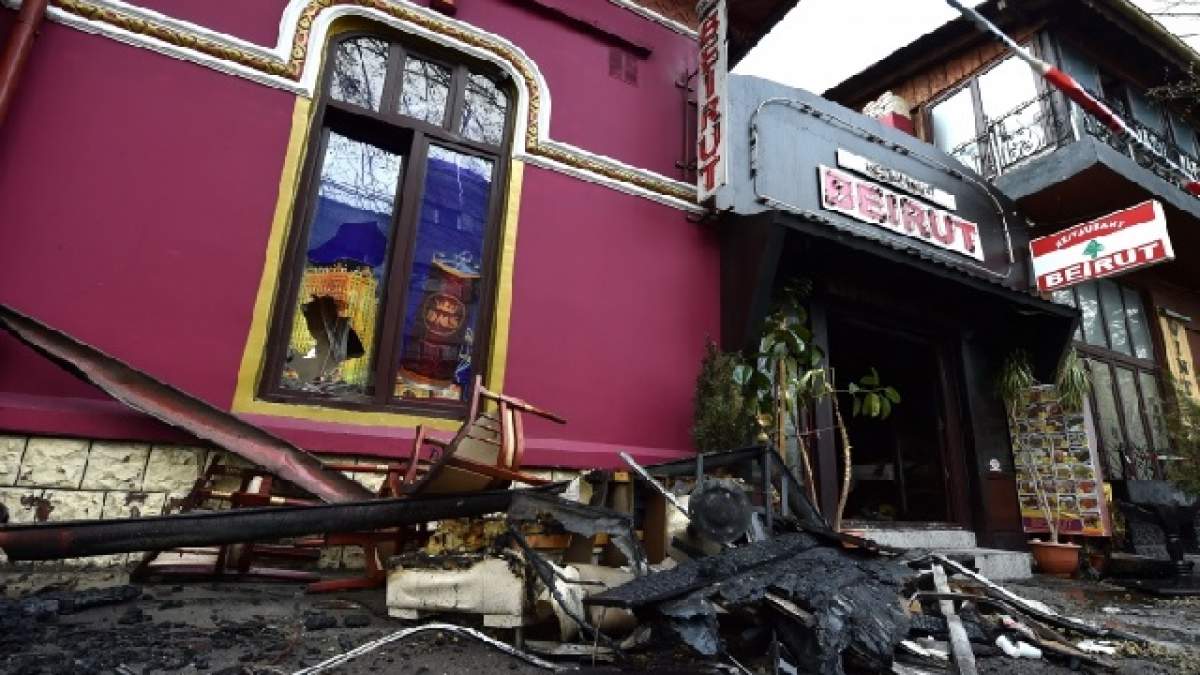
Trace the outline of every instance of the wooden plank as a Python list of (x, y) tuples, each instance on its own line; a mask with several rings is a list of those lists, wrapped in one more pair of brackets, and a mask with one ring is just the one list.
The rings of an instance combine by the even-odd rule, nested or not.
[(645, 512), (643, 527), (645, 534), (643, 542), (647, 557), (647, 561), (651, 564), (656, 564), (662, 561), (666, 556), (669, 543), (668, 520), (668, 510), (673, 507), (668, 505), (666, 497), (660, 493), (654, 492), (648, 495)]
[[(939, 609), (946, 618), (952, 651), (952, 663), (956, 672), (960, 675), (978, 675), (973, 650), (960, 617), (955, 614), (953, 600), (938, 600)], [(940, 593), (950, 593), (950, 589), (945, 571), (940, 565), (933, 565), (932, 569), (936, 590)]]

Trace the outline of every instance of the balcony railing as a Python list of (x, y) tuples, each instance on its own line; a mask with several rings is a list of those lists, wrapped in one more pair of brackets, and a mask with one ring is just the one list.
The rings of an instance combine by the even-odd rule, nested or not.
[(1068, 119), (1057, 111), (1051, 95), (1047, 93), (1025, 102), (999, 117), (988, 121), (985, 133), (954, 148), (951, 154), (990, 180), (1033, 159), (1049, 152), (1073, 140), (1073, 132)]
[[(1127, 114), (1121, 114), (1122, 118), (1139, 139), (1154, 149), (1154, 153), (1146, 151), (1137, 145), (1111, 131), (1098, 120), (1090, 115), (1082, 115), (1084, 131), (1132, 159), (1139, 165), (1166, 180), (1182, 188), (1187, 181), (1200, 179), (1200, 160), (1175, 145), (1160, 132), (1138, 121)], [(1164, 161), (1163, 157), (1168, 158), (1184, 171), (1186, 175), (1182, 176)], [(1111, 101), (1105, 101), (1106, 106), (1120, 114), (1124, 107)]]
[[(1031, 160), (1077, 140), (1080, 133), (1085, 133), (1102, 141), (1169, 182), (1181, 186), (1188, 180), (1200, 180), (1200, 159), (1184, 151), (1157, 131), (1133, 119), (1128, 115), (1121, 115), (1133, 132), (1163, 156), (1168, 157), (1184, 170), (1187, 176), (1181, 176), (1157, 155), (1147, 152), (1111, 131), (1095, 118), (1083, 112), (1074, 103), (1070, 104), (1070, 114), (1066, 114), (1065, 100), (1055, 92), (1048, 92), (1016, 107), (999, 118), (988, 120), (985, 133), (954, 148), (951, 154), (990, 180), (1009, 172)], [(1113, 111), (1122, 111), (1124, 107), (1106, 102)], [(1079, 123), (1073, 126), (1072, 117)]]

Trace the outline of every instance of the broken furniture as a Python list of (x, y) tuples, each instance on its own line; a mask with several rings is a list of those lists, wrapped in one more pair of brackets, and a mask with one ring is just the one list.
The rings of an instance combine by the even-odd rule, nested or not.
[[(481, 376), (476, 375), (465, 424), (451, 440), (439, 440), (429, 435), (424, 426), (418, 426), (412, 448), (405, 462), (408, 468), (400, 490), (405, 493), (437, 494), (492, 489), (505, 486), (514, 481), (529, 484), (540, 484), (546, 482), (519, 472), (525, 449), (522, 413), (527, 413), (564, 425), (565, 419), (519, 399), (484, 388)], [(421, 476), (418, 472), (422, 458), (427, 454), (430, 469)], [(494, 411), (488, 409), (489, 404), (494, 404)]]
[(904, 566), (886, 560), (849, 553), (805, 533), (792, 533), (732, 548), (718, 555), (691, 560), (586, 599), (584, 604), (654, 612), (687, 644), (703, 655), (715, 656), (726, 651), (717, 621), (718, 605), (726, 611), (759, 604), (782, 643), (802, 667), (799, 672), (841, 673), (843, 652), (859, 665), (880, 673), (889, 669), (896, 645), (909, 633), (909, 616), (898, 601), (902, 588), (914, 574)]
[[(378, 498), (400, 498), (416, 494), (453, 494), (505, 488), (515, 481), (529, 485), (544, 485), (550, 482), (518, 471), (525, 447), (521, 414), (529, 413), (564, 424), (566, 420), (522, 401), (485, 388), (481, 377), (476, 376), (466, 422), (452, 439), (443, 442), (430, 436), (419, 426), (409, 454), (398, 461), (366, 464), (332, 462), (325, 465), (329, 470), (382, 475)], [(227, 575), (236, 574), (310, 582), (308, 592), (321, 592), (382, 587), (387, 578), (384, 562), (390, 552), (399, 551), (407, 539), (422, 539), (422, 534), (409, 528), (378, 531), (344, 532), (300, 540), (293, 546), (242, 544), (222, 546), (210, 553), (211, 563), (154, 564), (160, 553), (150, 552), (135, 571), (135, 576), (181, 572), (189, 574)], [(215, 498), (235, 507), (313, 503), (298, 498), (271, 494), (276, 483), (270, 474), (256, 468), (236, 468), (215, 464), (209, 467), (183, 503), (189, 510)], [(255, 557), (280, 557), (315, 560), (320, 556), (318, 549), (333, 546), (357, 546), (363, 549), (365, 571), (357, 577), (321, 581), (312, 573), (253, 566)], [(219, 491), (214, 486), (228, 475), (240, 479), (240, 487), (233, 491)]]
[[(1154, 574), (1147, 574), (1141, 578), (1119, 578), (1113, 580), (1124, 587), (1164, 596), (1189, 596), (1200, 595), (1200, 576), (1192, 574), (1194, 563), (1186, 559), (1187, 550), (1196, 550), (1197, 534), (1195, 525), (1197, 514), (1200, 510), (1200, 499), (1186, 494), (1171, 482), (1160, 480), (1131, 480), (1126, 482), (1130, 500), (1117, 502), (1126, 518), (1131, 536), (1135, 536), (1139, 527), (1162, 532), (1165, 550), (1171, 565), (1165, 569), (1169, 574), (1163, 579)], [(1152, 562), (1141, 567), (1164, 569), (1163, 565), (1156, 565)]]
[[(517, 643), (523, 640), (524, 626), (550, 619), (557, 619), (559, 638), (567, 642), (587, 630), (631, 632), (636, 623), (629, 612), (599, 610), (587, 614), (583, 604), (584, 597), (630, 581), (636, 573), (645, 574), (648, 568), (628, 515), (598, 507), (586, 506), (545, 493), (521, 492), (509, 507), (505, 520), (485, 520), (480, 528), (459, 536), (447, 536), (426, 546), (426, 550), (392, 556), (387, 581), (387, 607), (390, 616), (413, 620), (443, 613), (478, 615), (486, 627), (514, 629)], [(528, 532), (541, 526), (548, 519), (567, 531), (590, 538), (605, 533), (632, 563), (632, 571), (590, 564), (550, 562), (534, 549)], [(438, 526), (449, 529), (453, 523), (441, 522)]]

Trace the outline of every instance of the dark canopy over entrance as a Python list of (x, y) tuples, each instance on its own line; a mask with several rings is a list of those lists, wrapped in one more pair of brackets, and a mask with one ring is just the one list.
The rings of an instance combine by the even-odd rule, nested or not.
[[(1077, 321), (1076, 311), (872, 241), (864, 240), (786, 213), (771, 213), (745, 218), (728, 217), (722, 227), (722, 336), (725, 349), (751, 349), (777, 289), (794, 278), (811, 279), (813, 290), (809, 305), (814, 336), (841, 380), (856, 379), (874, 366), (885, 383), (896, 387), (904, 398), (888, 421), (850, 420), (855, 485), (845, 515), (854, 520), (948, 522), (976, 530), (983, 544), (1016, 545), (1023, 541), (1015, 497), (1015, 477), (1003, 405), (993, 392), (993, 382), (1005, 358), (1016, 348), (1030, 353), (1039, 379), (1049, 380), (1070, 341)], [(840, 444), (835, 433), (818, 433), (815, 442), (820, 501), (828, 514), (833, 510), (842, 469)], [(815, 411), (816, 429), (832, 429), (834, 416), (827, 405)]]

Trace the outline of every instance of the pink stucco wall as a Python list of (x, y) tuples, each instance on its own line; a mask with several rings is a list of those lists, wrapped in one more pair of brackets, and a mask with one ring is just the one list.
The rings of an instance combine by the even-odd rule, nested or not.
[[(292, 95), (182, 61), (49, 23), (37, 42), (15, 105), (0, 132), (0, 195), (5, 233), (0, 252), (0, 299), (220, 407), (229, 408), (262, 267), (290, 121)], [(649, 459), (687, 452), (691, 389), (705, 336), (718, 333), (716, 241), (676, 209), (531, 166), (525, 174), (516, 264), (506, 390), (566, 415), (568, 426), (529, 424), (530, 459), (538, 464), (612, 465), (616, 449), (629, 448)], [(608, 44), (505, 1), (463, 1), (459, 17), (503, 34), (524, 48), (545, 72), (553, 98), (553, 137), (672, 175), (682, 120), (678, 92), (672, 85), (695, 46), (687, 39), (607, 3), (606, 26), (656, 48), (648, 61), (641, 61), (637, 86), (608, 77)], [(0, 431), (157, 440), (186, 438), (117, 404), (0, 334)], [(412, 429), (355, 427), (255, 415), (253, 420), (313, 451), (395, 453)], [(148, 6), (270, 44), (277, 19), (269, 19), (261, 4), (156, 0)], [(0, 32), (12, 15), (0, 9)], [(254, 4), (240, 20), (235, 7)]]

